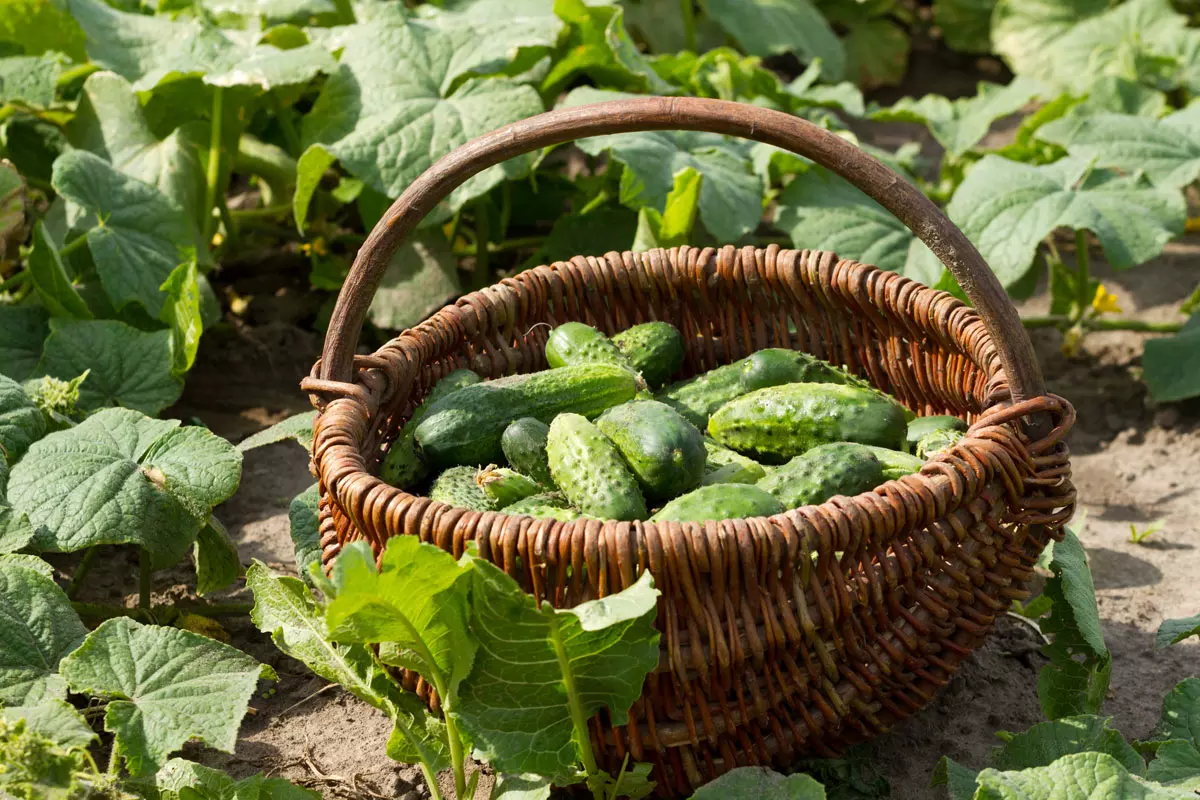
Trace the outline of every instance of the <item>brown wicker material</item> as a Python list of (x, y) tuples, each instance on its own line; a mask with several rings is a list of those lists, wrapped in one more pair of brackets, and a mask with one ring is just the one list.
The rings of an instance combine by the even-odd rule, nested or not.
[[(912, 280), (818, 250), (681, 248), (585, 257), (528, 270), (460, 300), (368, 356), (351, 356), (378, 271), (419, 217), (469, 174), (506, 156), (584, 133), (676, 126), (737, 133), (788, 147), (835, 169), (891, 208), (913, 202), (908, 185), (851, 146), (789, 115), (716, 101), (652, 98), (546, 114), (468, 144), (436, 165), (404, 194), (369, 239), (342, 294), (323, 360), (304, 384), (320, 409), (312, 464), (320, 482), (323, 556), (327, 566), (347, 541), (366, 538), (379, 553), (392, 535), (416, 535), (458, 555), (472, 539), (482, 556), (503, 567), (532, 594), (563, 608), (628, 587), (648, 568), (662, 593), (658, 614), (663, 654), (626, 726), (615, 728), (601, 715), (592, 722), (598, 763), (614, 771), (626, 756), (653, 763), (662, 795), (680, 795), (736, 765), (786, 764), (803, 754), (831, 755), (877, 734), (926, 704), (985, 636), (1013, 599), (1024, 598), (1035, 558), (1074, 510), (1066, 436), (1075, 416), (1067, 401), (1045, 394), (1026, 334), (993, 295), (1001, 289), (964, 237), (932, 205), (900, 215), (953, 269), (981, 312)], [(461, 366), (491, 377), (543, 369), (548, 325), (581, 320), (611, 333), (650, 319), (677, 325), (688, 344), (684, 374), (695, 374), (767, 347), (792, 347), (849, 367), (921, 414), (957, 414), (973, 422), (966, 438), (920, 471), (866, 493), (769, 517), (704, 523), (558, 522), (457, 509), (390, 487), (375, 477), (382, 454), (404, 420), (437, 379)]]

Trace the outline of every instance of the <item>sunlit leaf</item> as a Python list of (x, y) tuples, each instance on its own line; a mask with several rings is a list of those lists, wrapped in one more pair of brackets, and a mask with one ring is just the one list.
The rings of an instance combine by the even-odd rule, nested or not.
[(44, 699), (65, 699), (67, 684), (59, 674), (59, 661), (78, 646), (87, 633), (65, 594), (52, 579), (38, 571), (17, 564), (0, 562), (0, 705), (36, 705)]

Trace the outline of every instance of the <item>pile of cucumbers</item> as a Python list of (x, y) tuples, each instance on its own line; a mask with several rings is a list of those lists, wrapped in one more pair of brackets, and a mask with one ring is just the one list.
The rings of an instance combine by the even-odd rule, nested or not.
[(583, 323), (570, 322), (553, 329), (545, 346), (549, 370), (485, 381), (469, 369), (452, 372), (436, 384), (385, 452), (380, 475), (389, 484), (411, 491), (426, 489), (430, 499), (469, 509), (568, 521), (583, 517), (618, 520), (696, 521), (765, 516), (843, 495), (854, 495), (919, 469), (926, 458), (957, 443), (967, 426), (961, 419), (946, 416), (913, 418), (895, 399), (845, 371), (805, 353), (784, 349), (766, 349), (688, 380), (667, 385), (685, 360), (681, 332), (666, 322), (646, 322), (609, 337)]

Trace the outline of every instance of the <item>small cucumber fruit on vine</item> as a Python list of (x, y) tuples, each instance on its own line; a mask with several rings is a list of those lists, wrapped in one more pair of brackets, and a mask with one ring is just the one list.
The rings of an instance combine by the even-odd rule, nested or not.
[(460, 388), (482, 382), (481, 376), (470, 370), (458, 369), (448, 374), (436, 383), (424, 400), (420, 403), (386, 452), (380, 471), (380, 478), (391, 485), (404, 489), (412, 488), (428, 475), (428, 467), (418, 455), (414, 436), (416, 427), (434, 403)]
[(449, 505), (480, 511), (492, 510), (493, 505), (476, 481), (475, 476), (478, 471), (475, 467), (459, 466), (444, 470), (434, 481), (429, 493), (429, 499)]
[(654, 400), (635, 400), (607, 410), (596, 421), (597, 427), (613, 442), (636, 477), (647, 498), (653, 500), (668, 500), (698, 486), (703, 476), (706, 454), (702, 436), (696, 428), (671, 407)]
[(883, 467), (871, 450), (861, 445), (847, 442), (837, 442), (818, 446), (794, 458), (757, 483), (758, 487), (771, 493), (787, 508), (797, 508), (802, 506), (820, 504), (837, 495), (852, 496), (867, 491), (884, 482)]
[(551, 471), (555, 482), (570, 501), (585, 514), (604, 519), (625, 520), (644, 519), (647, 514), (645, 502), (636, 478), (627, 466), (616, 446), (597, 426), (579, 414), (563, 413), (551, 422), (547, 449)]
[(531, 417), (525, 417), (516, 420), (506, 427), (502, 436), (501, 445), (504, 456), (511, 466), (546, 487), (553, 487), (553, 481), (550, 474), (546, 449), (549, 427), (546, 423)]
[(656, 389), (660, 387), (682, 367), (685, 355), (683, 339), (678, 329), (666, 322), (656, 321), (633, 326), (612, 336), (611, 340), (621, 353), (625, 355), (634, 370), (640, 373), (649, 386)]
[(784, 511), (782, 504), (771, 494), (762, 489), (752, 485), (726, 483), (704, 486), (670, 501), (651, 518), (651, 522), (672, 521), (697, 521), (735, 519), (750, 517), (770, 516)]

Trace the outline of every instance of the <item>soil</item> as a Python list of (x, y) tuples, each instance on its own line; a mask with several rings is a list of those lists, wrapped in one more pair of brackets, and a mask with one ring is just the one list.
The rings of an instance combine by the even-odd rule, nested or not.
[[(1060, 353), (1061, 338), (1055, 331), (1038, 331), (1035, 340), (1050, 389), (1073, 401), (1080, 419), (1070, 438), (1080, 511), (1074, 524), (1089, 553), (1107, 641), (1114, 657), (1111, 691), (1104, 710), (1128, 738), (1146, 737), (1157, 721), (1163, 695), (1178, 681), (1200, 671), (1200, 644), (1188, 643), (1156, 652), (1154, 630), (1165, 618), (1189, 616), (1200, 610), (1200, 527), (1200, 483), (1200, 401), (1156, 407), (1137, 376), (1144, 336), (1126, 333), (1092, 334), (1072, 359)], [(417, 799), (428, 795), (415, 768), (390, 762), (383, 752), (389, 729), (384, 716), (280, 654), (244, 617), (222, 619), (231, 641), (277, 669), (281, 680), (254, 699), (235, 753), (226, 754), (190, 745), (187, 755), (239, 775), (263, 771), (311, 786), (327, 797)], [(944, 798), (944, 790), (929, 786), (932, 769), (943, 754), (974, 768), (984, 767), (997, 730), (1020, 731), (1041, 720), (1035, 685), (1043, 660), (1038, 632), (1019, 619), (1008, 615), (930, 707), (874, 742), (867, 751), (871, 768), (890, 784), (891, 797), (918, 800)], [(280, 324), (249, 329), (218, 329), (205, 336), (199, 360), (175, 415), (198, 418), (218, 433), (236, 441), (309, 405), (296, 386), (318, 354), (319, 336)], [(256, 558), (281, 571), (295, 571), (288, 519), (289, 500), (313, 483), (306, 452), (290, 442), (247, 452), (241, 490), (216, 512), (238, 544), (245, 564)], [(1200, 237), (1173, 243), (1164, 256), (1130, 273), (1110, 274), (1100, 264), (1096, 270), (1127, 312), (1148, 320), (1175, 319), (1177, 306), (1200, 277)], [(118, 552), (89, 576), (83, 599), (105, 601), (136, 598), (136, 564)], [(159, 601), (182, 597), (192, 579), (186, 566), (159, 576)], [(1162, 519), (1164, 528), (1142, 544), (1130, 543), (1130, 525), (1143, 526)], [(1045, 313), (1048, 301), (1042, 293), (1022, 305), (1027, 314)], [(211, 600), (249, 601), (240, 586)]]

